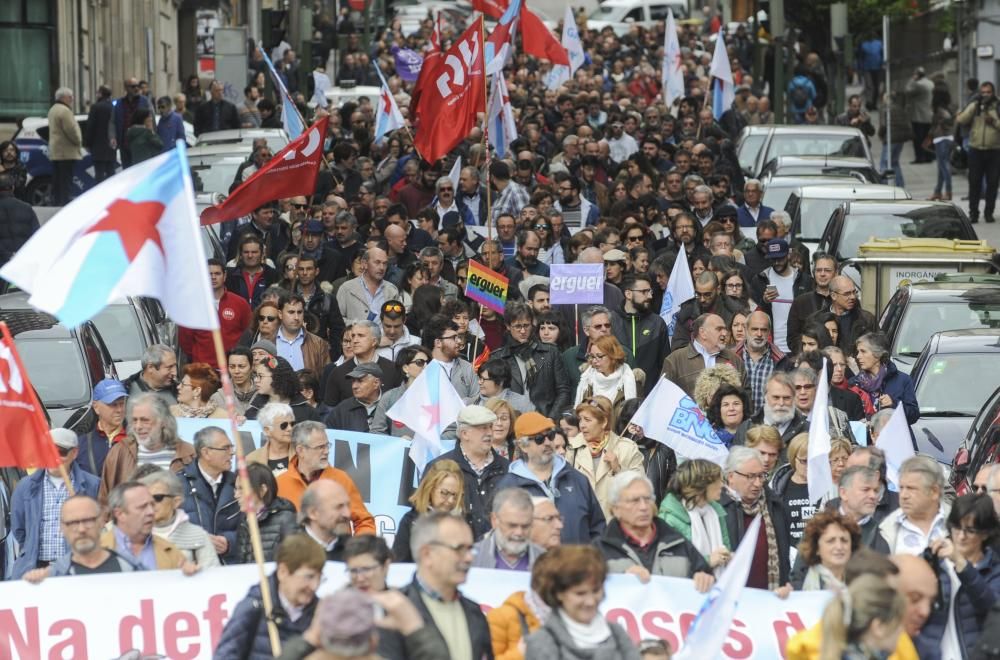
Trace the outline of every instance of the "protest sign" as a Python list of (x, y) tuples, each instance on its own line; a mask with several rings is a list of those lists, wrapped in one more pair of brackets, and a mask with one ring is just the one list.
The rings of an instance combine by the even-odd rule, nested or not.
[(550, 304), (600, 304), (604, 302), (604, 273), (602, 264), (558, 264), (550, 266)]
[[(134, 648), (146, 655), (162, 654), (174, 660), (191, 660), (210, 657), (234, 608), (258, 580), (257, 568), (253, 564), (209, 569), (188, 578), (175, 571), (50, 578), (38, 586), (22, 581), (0, 583), (0, 658), (40, 660), (44, 658), (113, 659)], [(694, 590), (692, 580), (656, 577), (644, 585), (631, 575), (611, 575), (605, 584), (606, 596), (601, 609), (607, 619), (621, 625), (633, 639), (663, 638), (676, 649), (706, 597)], [(782, 657), (785, 644), (794, 633), (818, 621), (830, 591), (796, 592), (784, 601), (766, 590), (744, 589), (721, 657), (733, 659)], [(473, 568), (461, 591), (487, 610), (500, 606), (509, 595), (529, 587), (530, 573)], [(327, 563), (319, 595), (330, 594), (347, 582), (344, 564)], [(413, 565), (392, 565), (388, 579), (389, 586), (402, 587), (411, 581)], [(97, 593), (102, 594), (99, 607), (87, 607)]]
[(468, 265), (465, 293), (467, 297), (487, 307), (500, 315), (504, 313), (505, 305), (508, 294), (509, 280), (504, 276), (471, 259)]

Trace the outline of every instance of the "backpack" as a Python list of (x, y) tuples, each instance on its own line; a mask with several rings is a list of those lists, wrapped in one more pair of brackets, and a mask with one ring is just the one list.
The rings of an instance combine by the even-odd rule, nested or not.
[(789, 97), (793, 104), (797, 108), (805, 108), (809, 103), (810, 99), (808, 87), (808, 78), (802, 75), (794, 77), (790, 84)]

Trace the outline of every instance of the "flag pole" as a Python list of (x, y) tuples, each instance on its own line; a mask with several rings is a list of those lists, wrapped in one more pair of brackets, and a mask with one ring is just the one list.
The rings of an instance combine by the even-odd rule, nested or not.
[(257, 566), (265, 619), (267, 625), (272, 654), (276, 657), (281, 655), (281, 645), (278, 628), (272, 617), (273, 607), (269, 581), (264, 566), (264, 557), (256, 512), (250, 503), (250, 496), (253, 491), (248, 477), (244, 452), (238, 427), (234, 390), (228, 371), (227, 361), (220, 328), (212, 330), (213, 342), (221, 376), (221, 381), (226, 409), (229, 418), (233, 444), (235, 448), (237, 464), (237, 479), (243, 494), (241, 509), (245, 512), (255, 562)]
[[(489, 141), (489, 90), (488, 75), (485, 71), (485, 57), (484, 59), (484, 73), (483, 77), (484, 81), (484, 132), (483, 137), (485, 149), (486, 181), (486, 215), (487, 239), (492, 240), (493, 232), (491, 182), (490, 172), (491, 156)], [(480, 20), (481, 48), (485, 51), (485, 26), (483, 13), (480, 13)]]

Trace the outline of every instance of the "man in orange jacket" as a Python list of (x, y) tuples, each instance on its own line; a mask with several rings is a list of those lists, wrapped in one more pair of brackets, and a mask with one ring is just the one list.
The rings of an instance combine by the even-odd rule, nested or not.
[(289, 469), (277, 477), (278, 496), (287, 499), (299, 510), (302, 497), (308, 485), (320, 479), (329, 479), (337, 482), (346, 490), (350, 498), (350, 510), (354, 534), (376, 534), (376, 528), (374, 518), (367, 508), (354, 482), (346, 472), (329, 465), (330, 442), (326, 434), (326, 427), (319, 422), (305, 421), (297, 424), (292, 431), (292, 445), (296, 455), (290, 460)]

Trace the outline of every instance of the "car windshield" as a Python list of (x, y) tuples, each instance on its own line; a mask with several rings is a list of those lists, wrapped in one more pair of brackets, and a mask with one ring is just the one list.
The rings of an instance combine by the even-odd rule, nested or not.
[(759, 153), (762, 148), (766, 138), (765, 134), (753, 134), (747, 136), (741, 144), (738, 156), (739, 165), (745, 171), (752, 171)]
[(589, 16), (590, 20), (614, 22), (619, 22), (628, 10), (628, 6), (617, 6), (599, 5)]
[(847, 214), (837, 248), (838, 256), (842, 259), (854, 258), (858, 256), (860, 246), (871, 238), (921, 238), (972, 239), (955, 210), (943, 207), (929, 207), (905, 215), (879, 214)]
[(221, 156), (215, 157), (203, 157), (191, 160), (191, 168), (200, 182), (200, 190), (206, 192), (228, 194), (238, 169), (242, 161), (232, 157), (233, 156)]
[(36, 333), (21, 333), (15, 341), (18, 351), (42, 404), (49, 408), (68, 407), (79, 406), (89, 401), (91, 396), (89, 380), (81, 354), (75, 341), (70, 339), (39, 338), (35, 339), (25, 336)]
[(764, 163), (780, 156), (804, 156), (808, 155), (838, 157), (849, 157), (868, 158), (863, 142), (859, 136), (811, 134), (784, 134), (780, 132), (775, 132), (768, 147), (768, 151)]
[(142, 338), (143, 333), (138, 323), (135, 312), (130, 305), (108, 305), (93, 320), (112, 355), (114, 362), (140, 360), (144, 349)]
[(809, 175), (843, 177), (849, 177), (869, 183), (878, 183), (878, 175), (871, 168), (865, 167), (841, 166), (826, 166), (819, 164), (814, 165), (808, 164), (806, 165), (788, 165), (777, 169), (777, 176), (798, 176)]
[(957, 412), (973, 417), (979, 412), (986, 400), (993, 393), (990, 389), (981, 386), (981, 375), (1000, 368), (1000, 352), (994, 353), (972, 353), (940, 354), (933, 356), (923, 373), (916, 389), (916, 396), (920, 406), (921, 414), (930, 414), (945, 412)]
[(959, 302), (953, 303), (926, 302), (909, 304), (899, 325), (893, 355), (918, 356), (933, 333), (955, 329), (974, 329), (987, 328), (1000, 329), (1000, 303), (990, 304)]
[(830, 217), (843, 200), (837, 199), (827, 199), (803, 198), (800, 203), (800, 227), (798, 239), (803, 240), (810, 240), (819, 241)]

